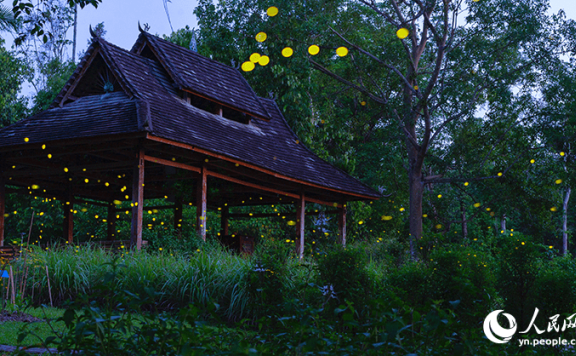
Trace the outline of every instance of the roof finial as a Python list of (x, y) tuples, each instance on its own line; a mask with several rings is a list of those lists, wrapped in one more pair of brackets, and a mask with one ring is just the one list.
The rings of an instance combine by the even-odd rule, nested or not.
[(142, 28), (139, 21), (138, 22), (138, 28), (140, 32), (148, 32), (150, 28), (150, 25), (147, 23), (144, 24), (144, 28)]
[(89, 29), (90, 35), (94, 38), (92, 39), (96, 39), (100, 38), (97, 33), (95, 33), (91, 26), (92, 25), (89, 25)]

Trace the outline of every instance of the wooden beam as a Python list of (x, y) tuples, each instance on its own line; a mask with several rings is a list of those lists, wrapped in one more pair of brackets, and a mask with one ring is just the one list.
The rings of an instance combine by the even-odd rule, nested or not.
[(195, 167), (185, 164), (171, 161), (159, 158), (149, 156), (145, 155), (144, 158), (147, 161), (167, 166), (179, 168), (190, 171), (201, 173), (201, 169), (197, 167)]
[(208, 175), (238, 184), (243, 185), (261, 190), (275, 193), (280, 195), (287, 196), (292, 198), (299, 199), (299, 195), (292, 193), (286, 192), (279, 190), (262, 186), (257, 184), (247, 182), (218, 173), (210, 171), (207, 171)]
[(225, 236), (229, 234), (229, 217), (230, 215), (228, 206), (224, 206), (222, 209), (221, 218), (221, 230), (223, 235)]
[(297, 203), (296, 225), (297, 229), (298, 245), (298, 250), (299, 258), (302, 259), (304, 254), (304, 246), (305, 224), (305, 197), (303, 192), (300, 197)]
[(205, 167), (202, 167), (201, 171), (197, 185), (197, 198), (196, 202), (197, 218), (197, 229), (198, 233), (203, 240), (206, 241), (206, 227), (207, 223), (206, 219), (207, 201), (207, 171)]
[(0, 165), (0, 247), (4, 246), (5, 223), (6, 199), (6, 195), (5, 184), (2, 172), (2, 168)]
[[(149, 133), (148, 132), (146, 138), (153, 141), (159, 142), (193, 151), (234, 163), (265, 173), (276, 178), (298, 183), (303, 185), (322, 189), (323, 190), (331, 191), (346, 195), (360, 197), (358, 198), (373, 200), (377, 200), (380, 198), (356, 193), (348, 192), (339, 189), (327, 187), (317, 184), (289, 177), (265, 168), (260, 167), (237, 159), (232, 158), (203, 149), (190, 145), (155, 136)], [(310, 201), (312, 200), (308, 199), (306, 200)]]
[[(230, 218), (264, 218), (268, 217), (291, 216), (296, 216), (296, 213), (292, 212), (284, 213), (258, 213), (250, 215), (249, 213), (236, 213), (227, 215)], [(304, 216), (317, 216), (322, 212), (306, 212)], [(325, 211), (324, 214), (335, 214), (340, 212), (335, 210), (333, 211)], [(307, 197), (305, 201), (308, 201)]]
[(141, 250), (142, 242), (143, 204), (144, 206), (144, 177), (145, 159), (144, 150), (140, 148), (137, 155), (137, 160), (134, 167), (132, 191), (132, 210), (131, 233), (131, 246), (132, 248), (136, 247), (137, 250)]
[(347, 204), (343, 203), (342, 208), (338, 209), (339, 211), (339, 219), (338, 223), (339, 231), (339, 242), (344, 246), (346, 246), (346, 205)]

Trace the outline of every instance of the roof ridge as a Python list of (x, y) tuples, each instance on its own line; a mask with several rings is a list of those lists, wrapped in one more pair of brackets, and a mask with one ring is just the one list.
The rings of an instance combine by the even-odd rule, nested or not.
[(92, 42), (86, 51), (84, 55), (78, 64), (76, 68), (68, 80), (48, 108), (49, 109), (55, 108), (55, 107), (60, 105), (58, 105), (69, 90), (72, 85), (77, 79), (79, 80), (78, 76), (87, 64), (88, 66), (88, 60), (96, 53), (92, 52), (98, 49), (94, 47), (96, 47), (94, 42)]
[(103, 55), (109, 58), (103, 58), (111, 63), (107, 63), (112, 67), (113, 66), (112, 70), (118, 73), (121, 81), (121, 85), (125, 86), (131, 92), (129, 96), (134, 96), (141, 97), (137, 91), (134, 86), (127, 77), (116, 61), (113, 54), (111, 54), (106, 46), (114, 47), (126, 52), (126, 53), (130, 53), (117, 46), (113, 45), (106, 41), (100, 38), (95, 39), (100, 45)]

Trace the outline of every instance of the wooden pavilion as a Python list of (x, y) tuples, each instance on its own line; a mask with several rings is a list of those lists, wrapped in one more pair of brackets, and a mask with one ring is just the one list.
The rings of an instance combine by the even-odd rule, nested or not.
[[(142, 242), (142, 218), (146, 199), (172, 197), (176, 227), (182, 227), (182, 198), (174, 188), (176, 181), (185, 184), (196, 192), (192, 202), (196, 207), (198, 233), (205, 239), (207, 209), (221, 209), (221, 233), (228, 235), (228, 220), (242, 214), (230, 214), (229, 207), (250, 205), (291, 204), (296, 205), (296, 218), (300, 253), (304, 245), (304, 222), (306, 202), (328, 205), (339, 217), (340, 241), (346, 243), (346, 201), (379, 199), (379, 193), (319, 158), (302, 144), (290, 128), (273, 100), (257, 97), (239, 71), (142, 31), (130, 52), (93, 35), (93, 41), (74, 73), (49, 109), (0, 130), (0, 246), (4, 245), (5, 195), (10, 192), (60, 199), (64, 208), (64, 238), (72, 243), (74, 204), (86, 203), (108, 207), (108, 239), (115, 239), (116, 201), (132, 200), (131, 245), (140, 250)], [(253, 214), (254, 218), (273, 214)], [(207, 189), (209, 183), (218, 189)]]

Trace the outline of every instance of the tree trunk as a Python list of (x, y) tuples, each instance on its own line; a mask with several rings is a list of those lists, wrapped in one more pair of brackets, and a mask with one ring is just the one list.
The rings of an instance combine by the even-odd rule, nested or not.
[(569, 187), (568, 187), (565, 193), (565, 194), (563, 202), (563, 228), (562, 226), (563, 232), (562, 230), (563, 236), (563, 245), (562, 252), (565, 256), (568, 252), (568, 233), (567, 229), (568, 211), (568, 204), (571, 192), (571, 188)]
[(75, 57), (77, 45), (77, 21), (78, 9), (78, 5), (76, 4), (74, 8), (74, 15), (73, 34), (73, 41), (72, 58), (72, 62), (76, 63), (75, 62)]
[(462, 224), (462, 229), (463, 239), (466, 240), (467, 238), (468, 231), (467, 230), (467, 224), (466, 213), (463, 201), (461, 199), (460, 201), (460, 205)]
[[(410, 159), (409, 183), (410, 195), (410, 205), (409, 228), (410, 254), (412, 259), (416, 259), (416, 250), (415, 241), (419, 240), (422, 236), (422, 206), (423, 194), (422, 169), (422, 165), (417, 163), (421, 160), (415, 159)], [(410, 152), (418, 153), (413, 147), (409, 147)], [(408, 145), (412, 145), (409, 142)]]
[(502, 231), (506, 232), (506, 214), (503, 214), (501, 220), (501, 229)]

